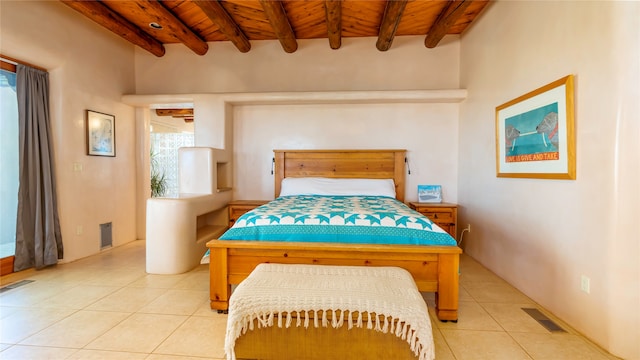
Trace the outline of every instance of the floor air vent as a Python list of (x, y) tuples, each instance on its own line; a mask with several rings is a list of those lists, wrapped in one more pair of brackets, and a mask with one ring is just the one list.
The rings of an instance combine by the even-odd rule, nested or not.
[(2, 293), (19, 287), (30, 283), (35, 281), (33, 280), (23, 280), (12, 284), (10, 284), (4, 287), (0, 288), (0, 293)]
[(535, 308), (522, 308), (523, 312), (524, 311), (549, 331), (552, 332), (566, 332), (566, 331), (545, 315)]
[(113, 223), (109, 222), (108, 223), (100, 224), (101, 244), (101, 249), (106, 249), (104, 248), (112, 247), (112, 224)]

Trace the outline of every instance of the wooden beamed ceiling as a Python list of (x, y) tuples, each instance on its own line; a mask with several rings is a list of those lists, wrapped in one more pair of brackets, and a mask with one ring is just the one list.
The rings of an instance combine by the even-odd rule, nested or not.
[(192, 108), (181, 108), (177, 109), (156, 109), (155, 111), (157, 116), (162, 116), (160, 117), (169, 116), (175, 118), (184, 120), (184, 122), (189, 123), (194, 121), (194, 112)]
[(292, 53), (298, 49), (298, 39), (327, 38), (331, 49), (340, 49), (343, 38), (362, 37), (377, 37), (376, 48), (381, 51), (389, 51), (396, 36), (425, 35), (424, 45), (428, 48), (435, 48), (445, 35), (460, 35), (475, 20), (491, 0), (160, 0), (59, 0), (64, 4), (125, 39), (159, 57), (165, 54), (164, 44), (181, 43), (200, 56), (208, 52), (210, 42), (229, 41), (241, 52), (250, 52), (252, 41), (267, 40), (278, 40), (285, 52)]

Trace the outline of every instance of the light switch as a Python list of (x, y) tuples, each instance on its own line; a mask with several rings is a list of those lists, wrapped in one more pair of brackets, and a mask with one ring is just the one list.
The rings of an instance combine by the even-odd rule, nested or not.
[(83, 171), (83, 167), (82, 163), (78, 163), (76, 162), (74, 163), (73, 164), (73, 168), (74, 172), (81, 172)]

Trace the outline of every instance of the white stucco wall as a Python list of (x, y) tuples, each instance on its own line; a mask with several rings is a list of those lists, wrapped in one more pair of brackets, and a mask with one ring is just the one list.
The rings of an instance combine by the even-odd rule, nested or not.
[(456, 160), (458, 103), (450, 104), (344, 104), (322, 105), (261, 105), (237, 107), (234, 112), (234, 197), (238, 199), (272, 199), (274, 195), (274, 177), (270, 174), (273, 149), (406, 149), (411, 174), (406, 176), (406, 201), (417, 201), (417, 184), (442, 184), (444, 201), (456, 203), (457, 199), (457, 173)]
[(247, 103), (222, 106), (214, 93), (253, 93), (258, 100), (262, 94), (277, 92), (312, 92), (396, 90), (430, 90), (457, 89), (459, 78), (459, 39), (449, 36), (434, 50), (423, 46), (424, 36), (396, 38), (389, 52), (380, 52), (375, 47), (375, 38), (345, 39), (341, 50), (332, 50), (324, 39), (299, 41), (299, 49), (293, 54), (284, 53), (278, 41), (255, 41), (249, 53), (241, 53), (229, 43), (212, 43), (206, 56), (198, 57), (182, 45), (168, 45), (165, 57), (158, 58), (140, 49), (136, 50), (136, 85), (138, 94), (199, 94), (195, 107), (196, 145), (233, 149), (234, 199), (273, 199), (273, 180), (270, 169), (274, 149), (400, 148), (408, 150), (411, 173), (407, 178), (407, 200), (417, 199), (417, 184), (442, 184), (445, 201), (457, 202), (457, 131), (458, 103), (354, 102), (311, 104), (302, 101), (285, 104), (265, 104), (265, 100), (259, 100), (260, 105)]
[(393, 90), (446, 89), (457, 88), (459, 79), (459, 42), (457, 36), (445, 37), (436, 49), (426, 49), (423, 36), (397, 37), (387, 52), (379, 52), (375, 46), (376, 38), (345, 38), (340, 49), (332, 51), (326, 39), (308, 40), (298, 40), (298, 50), (291, 54), (285, 52), (277, 40), (253, 41), (251, 50), (243, 54), (229, 42), (210, 43), (208, 53), (199, 57), (182, 44), (166, 45), (166, 55), (159, 58), (141, 49), (136, 49), (136, 80), (137, 94), (166, 94), (232, 92), (318, 91), (357, 90)]
[[(482, 18), (461, 41), (461, 87), (468, 89), (468, 99), (462, 104), (459, 128), (459, 182), (460, 222), (473, 224), (473, 232), (464, 238), (466, 251), (523, 292), (612, 353), (627, 359), (640, 359), (640, 244), (640, 238), (636, 226), (640, 220), (640, 146), (639, 104), (640, 3), (636, 2), (496, 2), (483, 14)], [(577, 169), (577, 180), (553, 180), (497, 178), (495, 172), (495, 107), (568, 74), (575, 74)], [(590, 278), (591, 290), (589, 294), (581, 291), (582, 275)]]
[[(73, 10), (58, 1), (0, 1), (0, 53), (48, 69), (50, 78), (50, 110), (58, 192), (58, 204), (64, 248), (64, 261), (70, 261), (97, 253), (100, 249), (100, 223), (112, 222), (113, 242), (116, 246), (136, 239), (135, 189), (135, 141), (134, 108), (120, 103), (121, 94), (135, 91), (134, 76), (134, 51), (132, 45), (91, 22)], [(116, 157), (86, 156), (85, 131), (85, 109), (114, 115), (116, 120)], [(74, 171), (74, 165), (81, 167), (83, 171)]]

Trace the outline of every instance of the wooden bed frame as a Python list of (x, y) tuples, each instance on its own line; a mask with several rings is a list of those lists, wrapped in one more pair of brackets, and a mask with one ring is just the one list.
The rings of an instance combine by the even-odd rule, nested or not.
[[(321, 243), (212, 240), (206, 244), (210, 250), (210, 305), (213, 310), (226, 311), (231, 293), (231, 285), (240, 283), (260, 263), (279, 263), (378, 266), (396, 266), (408, 270), (412, 275), (420, 291), (436, 293), (436, 315), (442, 321), (458, 321), (459, 257), (462, 251), (458, 246), (379, 245)], [(405, 189), (405, 150), (275, 150), (275, 196), (279, 196), (281, 180), (287, 177), (375, 178), (386, 179), (391, 178), (395, 180), (397, 200), (404, 201)]]

